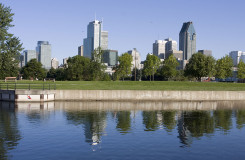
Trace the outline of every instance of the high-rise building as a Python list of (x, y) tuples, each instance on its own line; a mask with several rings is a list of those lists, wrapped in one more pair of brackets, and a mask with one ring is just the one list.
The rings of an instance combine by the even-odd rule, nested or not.
[(167, 52), (174, 50), (175, 52), (177, 49), (177, 42), (171, 39), (172, 38), (168, 38), (164, 40), (156, 40), (154, 44), (153, 42), (153, 55), (157, 56), (161, 59), (165, 59), (166, 57)]
[(231, 51), (229, 54), (229, 55), (232, 59), (233, 61), (233, 65), (236, 66), (238, 65), (241, 60), (245, 63), (245, 52), (239, 51)]
[(51, 67), (55, 69), (57, 69), (59, 65), (59, 61), (55, 58), (52, 58), (51, 61)]
[(83, 56), (83, 45), (82, 45), (78, 47), (78, 55)]
[(166, 41), (165, 48), (165, 53), (167, 53), (169, 51), (173, 50), (177, 50), (177, 41), (172, 40), (171, 38), (168, 38), (164, 40)]
[(64, 58), (63, 61), (63, 65), (66, 65), (67, 63), (68, 58)]
[(196, 33), (192, 22), (185, 22), (183, 25), (181, 30), (179, 34), (179, 50), (183, 51), (183, 60), (189, 60), (191, 57), (196, 51)]
[(51, 43), (50, 45), (48, 41), (38, 41), (37, 44), (36, 50), (38, 57), (38, 61), (42, 63), (43, 67), (43, 68), (47, 69), (51, 69)]
[(32, 59), (37, 59), (36, 51), (34, 50), (26, 50), (23, 52), (24, 60), (24, 65), (25, 65)]
[(131, 55), (132, 55), (133, 58), (132, 63), (132, 68), (131, 66), (132, 71), (136, 66), (137, 69), (141, 69), (141, 63), (140, 65), (141, 61), (140, 55), (136, 48), (134, 48), (134, 49), (127, 52)]
[(165, 44), (168, 42), (164, 40), (156, 40), (154, 44), (153, 42), (153, 55), (157, 56), (161, 59), (164, 59), (165, 57)]
[(19, 58), (20, 63), (19, 61), (19, 67), (21, 68), (25, 66), (25, 63), (24, 54), (21, 54)]
[(109, 67), (110, 66), (114, 66), (118, 64), (118, 51), (116, 50), (104, 50), (103, 53), (104, 51), (103, 56), (102, 60), (104, 62), (102, 63), (107, 63)]
[(84, 39), (83, 43), (84, 47), (83, 49), (83, 53), (85, 57), (91, 58), (92, 54), (92, 52), (96, 49), (100, 47), (102, 50), (106, 50), (108, 46), (108, 32), (104, 31), (102, 31), (102, 22), (97, 20), (93, 20), (95, 21), (90, 22), (87, 27), (87, 38)]
[(172, 53), (173, 55), (176, 59), (180, 61), (181, 60), (183, 60), (183, 51), (173, 50), (169, 50), (171, 51), (167, 51), (166, 54), (165, 58), (167, 59)]
[(212, 51), (210, 50), (198, 50), (198, 53), (201, 53), (207, 56), (212, 56)]

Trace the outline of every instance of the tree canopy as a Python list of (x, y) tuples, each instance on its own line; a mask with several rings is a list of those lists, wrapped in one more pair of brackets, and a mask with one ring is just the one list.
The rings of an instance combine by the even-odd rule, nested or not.
[(242, 61), (240, 61), (238, 65), (238, 73), (237, 77), (240, 79), (245, 79), (245, 63)]
[(216, 76), (217, 78), (224, 79), (232, 76), (232, 72), (233, 62), (231, 58), (227, 55), (225, 57), (221, 57), (223, 58), (217, 60), (215, 68), (216, 70)]
[(122, 54), (119, 58), (119, 64), (116, 68), (116, 73), (115, 73), (117, 78), (115, 79), (120, 79), (122, 77), (124, 81), (124, 78), (130, 75), (131, 75), (131, 71), (132, 61), (133, 60), (132, 55), (128, 54), (129, 53), (126, 53)]
[(148, 54), (146, 59), (144, 63), (143, 73), (147, 76), (150, 76), (150, 81), (152, 76), (152, 80), (154, 81), (154, 75), (158, 69), (160, 65), (160, 63), (161, 63), (159, 58), (158, 57), (154, 55)]
[(177, 68), (179, 65), (179, 64), (176, 58), (175, 58), (173, 54), (171, 54), (163, 63), (163, 67), (161, 69), (161, 73), (163, 77), (169, 79), (167, 78), (172, 78), (176, 76), (178, 72), (177, 69)]
[(10, 7), (5, 7), (1, 2), (0, 4), (0, 79), (4, 79), (6, 77), (11, 76), (17, 76), (18, 74), (19, 66), (19, 59), (20, 53), (23, 49), (19, 39), (12, 34), (8, 32), (9, 28), (15, 26), (11, 24), (13, 20), (13, 15), (14, 15), (11, 11)]
[(210, 76), (208, 77), (214, 76), (215, 68), (215, 59), (213, 57), (204, 55), (205, 54), (200, 53), (197, 53), (193, 54), (185, 68), (185, 76), (195, 77), (197, 80), (201, 80), (201, 77), (205, 77)]
[(46, 77), (46, 73), (45, 73), (46, 71), (43, 67), (42, 69), (42, 64), (35, 59), (32, 59), (22, 68), (21, 73), (23, 74), (23, 78), (26, 79), (42, 79)]

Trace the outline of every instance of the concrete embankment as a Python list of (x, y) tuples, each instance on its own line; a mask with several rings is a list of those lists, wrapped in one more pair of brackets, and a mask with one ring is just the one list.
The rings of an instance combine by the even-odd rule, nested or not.
[(45, 90), (47, 91), (39, 90), (18, 90), (14, 91), (12, 90), (6, 91), (0, 90), (0, 100), (6, 101), (27, 102), (32, 102), (59, 101), (224, 101), (245, 100), (245, 91), (157, 91), (135, 90)]

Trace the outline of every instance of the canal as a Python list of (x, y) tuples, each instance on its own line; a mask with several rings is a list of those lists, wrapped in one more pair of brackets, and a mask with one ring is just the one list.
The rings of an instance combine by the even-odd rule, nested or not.
[(218, 102), (50, 102), (41, 104), (39, 103), (20, 103), (16, 104), (8, 102), (0, 102), (0, 159), (65, 159), (173, 159), (243, 159), (245, 155), (245, 102), (237, 101), (220, 101)]

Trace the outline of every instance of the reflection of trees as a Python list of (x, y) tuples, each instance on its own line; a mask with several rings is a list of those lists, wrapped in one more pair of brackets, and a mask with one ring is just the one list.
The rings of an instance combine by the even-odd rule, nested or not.
[(158, 120), (157, 111), (144, 111), (142, 112), (143, 120), (143, 124), (144, 124), (146, 129), (144, 130), (147, 131), (154, 131), (158, 129), (159, 122)]
[(219, 128), (225, 131), (225, 132), (231, 129), (232, 123), (231, 116), (232, 118), (232, 110), (215, 110), (213, 116), (214, 114), (215, 123), (215, 127), (218, 128)]
[(21, 138), (20, 133), (18, 129), (18, 124), (17, 120), (18, 120), (14, 111), (14, 109), (4, 108), (0, 102), (0, 159), (4, 159), (7, 158), (7, 154), (8, 150), (10, 150), (14, 149), (14, 147), (18, 145), (18, 142)]
[(205, 134), (209, 134), (214, 132), (214, 119), (208, 111), (198, 111), (186, 112), (184, 111), (181, 115), (178, 121), (178, 127), (179, 137), (182, 143), (188, 146), (192, 143), (192, 137), (201, 137)]
[(78, 125), (83, 124), (84, 128), (84, 133), (86, 138), (86, 142), (91, 143), (89, 144), (95, 145), (99, 143), (100, 142), (102, 133), (103, 133), (106, 126), (106, 119), (107, 113), (103, 111), (92, 112), (86, 111), (75, 111), (71, 112), (67, 111), (66, 114), (68, 121), (74, 123), (72, 124)]
[(244, 126), (245, 122), (245, 110), (236, 110), (235, 114), (236, 116), (236, 120), (237, 128), (240, 129)]
[(128, 111), (120, 111), (116, 113), (117, 122), (117, 126), (115, 127), (118, 129), (123, 133), (128, 133), (127, 130), (128, 132), (131, 128), (131, 122), (130, 113), (132, 112)]
[(176, 125), (175, 114), (176, 116), (176, 111), (161, 111), (162, 117), (163, 117), (162, 120), (163, 125), (165, 128), (167, 132), (171, 132), (175, 127)]

